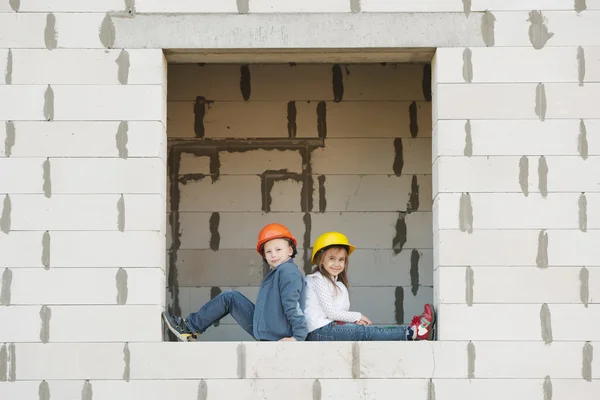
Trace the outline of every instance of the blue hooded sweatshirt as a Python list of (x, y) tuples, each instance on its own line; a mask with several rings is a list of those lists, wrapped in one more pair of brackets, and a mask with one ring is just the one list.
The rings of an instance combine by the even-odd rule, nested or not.
[(255, 340), (276, 341), (285, 337), (293, 337), (298, 341), (304, 341), (307, 335), (307, 326), (304, 315), (306, 284), (304, 279), (293, 259), (289, 259), (274, 269), (270, 269), (261, 284), (257, 297), (253, 322), (253, 328)]

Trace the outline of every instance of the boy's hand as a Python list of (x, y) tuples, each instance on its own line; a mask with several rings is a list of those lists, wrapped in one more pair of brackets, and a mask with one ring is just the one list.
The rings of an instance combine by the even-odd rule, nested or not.
[(279, 340), (280, 341), (298, 341), (293, 337), (286, 337)]

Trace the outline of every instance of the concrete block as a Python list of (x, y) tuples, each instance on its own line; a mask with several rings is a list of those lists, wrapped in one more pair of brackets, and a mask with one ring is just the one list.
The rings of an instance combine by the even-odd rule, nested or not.
[(290, 2), (279, 2), (275, 0), (251, 0), (249, 6), (249, 11), (252, 13), (275, 13), (279, 12), (284, 13), (325, 13), (350, 12), (350, 3), (345, 0), (335, 0), (327, 2), (321, 2), (317, 0), (310, 0), (302, 3)]
[(360, 376), (361, 380), (401, 381), (417, 379), (444, 378), (458, 379), (467, 377), (467, 343), (463, 342), (360, 342), (359, 346), (360, 362)]
[[(423, 87), (425, 64), (413, 63), (399, 64), (378, 63), (376, 64), (353, 64), (341, 66), (343, 90), (342, 101), (421, 101), (426, 100)], [(426, 104), (417, 104), (424, 109), (428, 108)]]
[[(369, 287), (351, 286), (349, 290), (350, 292), (350, 309), (362, 313), (371, 319), (375, 325), (397, 325), (400, 319), (400, 324), (409, 324), (413, 316), (421, 314), (425, 303), (430, 303), (433, 298), (433, 289), (430, 287), (419, 286), (416, 295), (411, 294), (411, 286), (406, 286), (399, 289), (400, 286), (389, 286)], [(381, 281), (379, 285), (385, 284)]]
[(44, 232), (11, 232), (8, 234), (0, 234), (0, 248), (5, 249), (11, 249), (0, 252), (0, 267), (20, 268), (37, 267), (43, 267), (43, 240)]
[[(165, 294), (165, 273), (159, 268), (130, 268), (122, 270), (115, 268), (51, 268), (47, 270), (39, 268), (18, 268), (11, 271), (12, 277), (10, 303), (16, 305), (116, 305), (120, 299), (128, 305), (162, 305)], [(122, 288), (126, 288), (126, 298), (124, 293)]]
[[(255, 249), (258, 233), (268, 223), (277, 222), (286, 225), (298, 241), (298, 247), (303, 247), (302, 239), (305, 232), (304, 213), (247, 213), (219, 213), (218, 231), (220, 238), (218, 250), (229, 249)], [(209, 249), (211, 233), (209, 224), (211, 213), (186, 213), (180, 216), (181, 249)]]
[[(580, 156), (581, 120), (561, 120), (555, 119), (546, 121), (532, 120), (442, 120), (437, 122), (437, 135), (433, 137), (435, 151), (433, 157), (444, 156), (508, 156), (536, 155), (555, 156)], [(600, 155), (600, 124), (595, 120), (584, 120), (583, 125), (585, 129), (588, 146), (587, 155)]]
[(76, 232), (50, 232), (50, 263), (52, 268), (95, 267), (159, 267), (164, 269), (165, 255), (165, 235), (158, 232), (91, 232), (80, 231)]
[[(46, 119), (44, 115), (45, 105), (45, 93), (48, 86), (42, 85), (0, 85), (0, 120), (32, 120), (41, 121)], [(0, 14), (0, 20), (3, 15), (12, 15), (10, 14)]]
[[(168, 102), (194, 102), (197, 96), (201, 96), (211, 101), (244, 101), (240, 87), (241, 73), (241, 66), (237, 64), (206, 64), (202, 65), (185, 63), (187, 64), (173, 64), (168, 66)], [(251, 76), (251, 89), (254, 90), (255, 88)], [(190, 111), (193, 112), (193, 105)]]
[[(148, 84), (163, 84), (163, 53), (159, 50), (125, 50), (75, 49), (33, 50), (28, 49), (14, 49), (12, 53), (13, 63), (12, 84), (60, 84), (91, 85)], [(123, 57), (127, 57), (128, 62), (122, 61)], [(123, 6), (122, 0), (118, 6)], [(39, 68), (41, 64), (45, 68)]]
[(547, 103), (546, 118), (593, 118), (597, 116), (596, 109), (588, 103), (600, 97), (600, 83), (588, 83), (582, 86), (574, 83), (569, 84), (565, 83), (545, 84)]
[[(330, 16), (322, 13), (274, 13), (266, 19), (262, 14), (242, 15), (243, 25), (238, 14), (185, 14), (178, 15), (149, 15), (137, 14), (135, 19), (113, 18), (116, 34), (113, 48), (163, 48), (176, 49), (193, 48), (206, 50), (219, 48), (244, 49), (317, 49), (321, 52), (325, 49), (426, 47), (430, 48), (484, 45), (481, 33), (481, 18), (466, 19), (463, 13), (423, 13), (421, 18), (414, 18), (414, 13), (339, 13), (332, 25)], [(389, 35), (391, 26), (402, 27), (402, 35)], [(177, 35), (182, 26), (187, 26), (185, 35)], [(268, 35), (255, 35), (266, 29), (273, 33)], [(527, 13), (521, 13), (520, 18), (527, 19)], [(208, 29), (213, 35), (202, 35)], [(290, 36), (289, 32), (294, 32), (294, 38)], [(427, 30), (428, 36), (422, 36)]]
[(321, 388), (321, 398), (330, 400), (342, 398), (350, 400), (376, 399), (389, 400), (396, 398), (398, 393), (415, 398), (425, 398), (428, 391), (428, 380), (423, 379), (389, 380), (346, 379), (328, 379), (326, 380), (319, 380)]
[[(166, 97), (161, 85), (53, 85), (54, 97), (54, 120), (105, 120), (109, 121), (122, 120), (133, 121), (137, 120), (158, 121), (165, 123), (165, 109)], [(40, 101), (44, 98), (42, 94)]]
[[(544, 340), (593, 340), (597, 336), (591, 331), (592, 325), (599, 323), (592, 316), (593, 308), (586, 308), (580, 305), (562, 305), (552, 304), (548, 305), (550, 317), (547, 318), (541, 314), (542, 304), (478, 304), (471, 307), (464, 304), (439, 304), (438, 313), (444, 317), (439, 326), (438, 335), (439, 340), (468, 340), (529, 341), (539, 341), (544, 344)], [(576, 325), (582, 329), (574, 333), (572, 328), (576, 318), (578, 318)], [(520, 329), (506, 329), (510, 326), (516, 326)], [(570, 312), (572, 316), (568, 317), (566, 311)], [(489, 315), (494, 315), (494, 318), (488, 318)], [(478, 353), (477, 360), (481, 359)], [(548, 331), (547, 326), (552, 326)], [(456, 324), (456, 320), (462, 323)], [(573, 322), (569, 326), (568, 322)], [(570, 330), (570, 335), (566, 332)]]
[[(573, 11), (574, 7), (573, 2), (562, 0), (524, 0), (526, 1), (512, 0), (505, 1), (499, 0), (472, 0), (471, 11), (483, 11), (487, 10), (498, 11), (506, 11), (521, 10), (525, 11), (534, 10), (558, 10)], [(590, 9), (589, 5), (587, 8)]]
[(351, 342), (316, 342), (294, 343), (278, 342), (264, 343), (256, 342), (254, 343), (243, 343), (245, 350), (245, 377), (249, 378), (270, 379), (334, 379), (353, 378), (353, 366), (356, 355), (352, 348), (358, 345)]
[[(48, 338), (51, 343), (65, 342), (162, 342), (163, 338), (161, 313), (165, 308), (161, 305), (129, 305), (125, 306), (50, 306), (51, 316), (49, 317)], [(83, 327), (94, 327), (87, 330)]]
[[(35, 396), (40, 396), (38, 395), (40, 383), (32, 381), (28, 382), (27, 381), (19, 382), (12, 382), (2, 381), (0, 384), (0, 396), (4, 399), (18, 399), (35, 398)], [(0, 6), (0, 12), (6, 11), (1, 8), (4, 6)], [(8, 6), (8, 3), (5, 4)]]
[(538, 251), (538, 240), (539, 232), (530, 230), (510, 231), (498, 231), (486, 230), (474, 231), (470, 234), (456, 230), (441, 230), (434, 233), (434, 268), (441, 266), (463, 266), (467, 265), (480, 266), (495, 266), (499, 265), (530, 266), (536, 265), (536, 259)]
[[(125, 400), (137, 398), (143, 398), (149, 400), (157, 400), (167, 398), (177, 392), (177, 398), (184, 400), (188, 400), (197, 399), (200, 388), (200, 380), (133, 380), (129, 381), (121, 380), (117, 381), (105, 380), (95, 380), (90, 382), (93, 392), (93, 400)], [(50, 390), (52, 395), (54, 394), (54, 382), (51, 382)], [(202, 381), (205, 386), (207, 381)]]
[(106, 37), (103, 26), (106, 15), (105, 13), (76, 13), (69, 12), (65, 13), (56, 13), (52, 14), (55, 21), (55, 36), (58, 47), (63, 48), (90, 49), (106, 49), (105, 43), (102, 38)]
[(302, 173), (303, 161), (301, 152), (296, 150), (261, 150), (246, 151), (245, 152), (225, 151), (219, 153), (220, 168), (219, 169), (220, 173), (224, 175), (258, 175), (263, 174), (269, 170), (286, 170), (289, 172)]
[[(210, 175), (210, 160), (211, 160), (210, 156), (198, 156), (194, 154), (190, 153), (182, 152), (180, 156), (179, 165), (179, 175), (194, 174), (199, 174)], [(170, 180), (168, 176), (168, 183), (170, 188)], [(221, 157), (219, 153), (219, 161)]]
[(104, 379), (121, 380), (126, 366), (124, 359), (124, 343), (16, 343), (16, 375), (17, 381), (32, 380), (40, 380), (89, 379)]
[[(539, 50), (531, 47), (476, 47), (467, 49), (461, 48), (442, 48), (436, 50), (436, 59), (440, 67), (436, 72), (436, 84), (453, 83), (527, 83), (542, 82), (546, 83), (555, 82), (578, 82), (578, 51), (576, 47), (546, 47)], [(466, 66), (472, 68), (472, 76), (466, 77), (462, 69)], [(529, 10), (539, 10), (544, 8), (530, 8)], [(569, 3), (562, 0), (563, 4)], [(529, 99), (533, 96), (525, 96)]]
[[(180, 286), (236, 286), (259, 285), (263, 277), (263, 268), (261, 256), (254, 249), (228, 249), (220, 248), (217, 252), (207, 249), (194, 250), (180, 249), (177, 253), (177, 279)], [(203, 247), (209, 247), (207, 243)]]
[[(326, 147), (314, 150), (312, 157), (312, 173), (317, 174), (373, 175), (398, 173), (405, 174), (431, 174), (431, 139), (425, 138), (412, 138), (402, 139), (401, 147), (397, 139), (388, 139), (336, 138), (327, 140)], [(403, 160), (403, 167), (400, 166), (399, 160)]]
[(575, 396), (579, 399), (584, 400), (595, 400), (600, 394), (600, 381), (596, 380), (590, 382), (579, 379), (575, 380), (558, 380), (552, 382), (553, 394), (556, 398), (568, 398), (571, 396)]
[[(496, 267), (471, 267), (472, 285), (467, 283), (467, 267), (441, 267), (436, 270), (437, 278), (437, 291), (440, 303), (449, 304), (468, 304), (467, 298), (471, 295), (473, 304), (485, 304), (492, 303), (511, 304), (532, 303), (536, 304), (549, 303), (558, 303), (581, 304), (582, 287), (580, 277), (581, 269), (572, 267), (558, 267), (543, 269), (536, 267), (519, 267), (500, 266)], [(590, 276), (588, 286), (590, 302), (600, 297), (599, 286), (594, 284), (596, 277), (600, 270), (594, 267), (588, 267), (587, 271)]]
[(354, 286), (379, 286), (385, 283), (393, 283), (399, 286), (409, 287), (413, 284), (417, 284), (427, 286), (433, 286), (433, 250), (429, 249), (406, 249), (396, 255), (393, 250), (389, 249), (371, 250), (364, 250), (359, 248), (353, 252), (350, 259), (349, 274), (350, 283)]
[(271, 200), (270, 207), (270, 211), (275, 212), (298, 212), (302, 211), (303, 195), (302, 189), (303, 187), (303, 183), (291, 180), (286, 180), (284, 181), (275, 181), (270, 192)]
[(549, 309), (553, 319), (552, 330), (554, 340), (577, 341), (599, 341), (600, 335), (598, 328), (600, 325), (600, 316), (598, 312), (600, 309), (600, 304), (590, 304), (586, 307), (576, 304), (549, 304)]
[[(11, 11), (6, 13), (0, 13), (0, 48), (8, 48), (12, 49), (23, 48), (45, 48), (45, 31), (47, 23), (47, 14), (39, 13), (16, 13)], [(0, 109), (6, 109), (3, 105)], [(5, 96), (0, 96), (0, 98), (5, 98)]]
[[(600, 47), (596, 46), (587, 46), (582, 48), (582, 50), (578, 50), (582, 54), (585, 59), (585, 73), (583, 77), (583, 82), (598, 82), (600, 79), (600, 65), (597, 64), (600, 60)], [(587, 5), (588, 9), (595, 8), (600, 9), (600, 1), (596, 0), (592, 5), (589, 0), (588, 0)]]
[(419, 212), (403, 215), (396, 213), (381, 212), (381, 213), (334, 212), (312, 215), (311, 239), (327, 231), (338, 231), (345, 232), (354, 245), (362, 249), (388, 249), (392, 247), (399, 251), (403, 249), (423, 249), (432, 248), (431, 212)]
[(547, 376), (551, 377), (553, 381), (564, 379), (581, 379), (582, 367), (582, 354), (583, 342), (563, 342), (557, 341), (547, 345), (543, 341), (512, 342), (508, 341), (498, 342), (485, 340), (472, 342), (475, 348), (474, 377), (484, 380), (488, 378), (507, 379), (543, 379)]
[(126, 231), (132, 231), (136, 230), (143, 231), (157, 231), (164, 235), (166, 231), (166, 220), (165, 216), (166, 204), (165, 197), (159, 194), (153, 195), (143, 195), (131, 194), (129, 195), (123, 195), (124, 209), (124, 224), (123, 229)]
[(216, 2), (209, 0), (176, 0), (168, 2), (165, 2), (161, 0), (136, 0), (135, 5), (136, 11), (140, 13), (225, 13), (237, 13), (238, 11), (235, 0), (229, 0)]
[[(332, 84), (333, 64), (251, 64), (248, 68), (251, 86), (250, 101), (334, 101), (334, 92)], [(298, 8), (309, 8), (318, 9), (306, 3), (301, 5), (288, 2), (276, 2), (272, 0), (259, 0), (257, 7), (264, 11), (269, 8)], [(341, 0), (333, 0), (335, 1), (324, 6), (338, 8), (340, 4), (334, 3), (345, 3), (341, 6), (349, 8), (349, 2)], [(253, 0), (250, 4), (251, 12), (257, 2)]]
[[(437, 120), (470, 119), (538, 119), (536, 112), (536, 90), (537, 84), (510, 84), (438, 84), (436, 88), (437, 106)], [(553, 100), (548, 96), (548, 107), (551, 108), (550, 104)], [(551, 118), (548, 112), (547, 117)]]
[(51, 188), (53, 194), (107, 194), (111, 193), (120, 194), (124, 193), (131, 194), (164, 194), (166, 190), (166, 167), (163, 161), (158, 158), (128, 159), (92, 158), (61, 158), (50, 160)]
[(41, 337), (43, 328), (39, 306), (2, 306), (0, 309), (0, 324), (2, 328), (0, 331), (0, 342), (11, 342), (15, 343), (32, 342), (41, 342)]
[[(451, 192), (514, 193), (540, 193), (540, 176), (539, 169), (540, 157), (529, 157), (508, 156), (504, 157), (438, 157), (435, 161), (433, 167), (433, 194), (434, 198), (438, 193)], [(583, 159), (579, 157), (558, 156), (549, 156), (544, 158), (549, 171), (546, 177), (542, 174), (542, 179), (547, 181), (547, 189), (549, 193), (557, 192), (596, 193), (599, 189), (597, 176), (594, 171), (600, 170), (600, 157), (594, 156)]]
[[(546, 234), (548, 239), (548, 265), (555, 267), (562, 266), (571, 266), (594, 265), (594, 258), (597, 252), (593, 242), (599, 238), (596, 230), (585, 232), (571, 230), (552, 230), (548, 231), (534, 230), (483, 230), (475, 231), (471, 234), (457, 230), (450, 231), (438, 231), (434, 236), (435, 247), (434, 266), (496, 266), (500, 265), (515, 266), (533, 266), (539, 263), (543, 266), (546, 253), (543, 244)], [(508, 253), (505, 249), (512, 249)]]
[[(571, 11), (542, 11), (543, 24), (548, 27), (548, 32), (555, 34), (551, 38), (543, 37), (549, 40), (536, 42), (536, 45), (553, 47), (572, 46), (595, 46), (599, 44), (597, 39), (600, 35), (600, 27), (595, 22), (600, 14), (598, 10), (589, 10), (584, 13), (578, 13)], [(508, 11), (506, 12), (494, 12), (495, 22), (495, 46), (501, 47), (510, 46), (532, 46), (529, 33), (531, 23), (528, 19), (528, 11)], [(555, 33), (560, 28), (560, 35)]]
[[(419, 137), (428, 138), (432, 136), (431, 120), (431, 103), (421, 102), (401, 101), (381, 101), (359, 101), (353, 102), (327, 103), (327, 138), (370, 138), (390, 138), (394, 137), (411, 138), (414, 133)], [(328, 140), (326, 145), (333, 140)], [(409, 139), (405, 139), (409, 144)]]
[[(10, 156), (15, 157), (99, 157), (104, 158), (121, 156), (116, 140), (120, 126), (127, 128), (126, 157), (158, 157), (166, 161), (164, 154), (166, 150), (166, 138), (165, 129), (162, 123), (158, 122), (132, 121), (123, 125), (119, 122), (105, 121), (101, 122), (57, 121), (48, 122), (28, 121), (14, 121), (13, 123), (15, 135), (14, 144), (9, 147), (10, 155), (6, 152), (7, 146), (0, 148), (0, 157)], [(5, 142), (8, 123), (0, 123), (0, 141)]]
[[(404, 175), (400, 176), (390, 175), (324, 175), (324, 191), (325, 207), (327, 212), (348, 211), (374, 212), (387, 211), (428, 211), (432, 210), (431, 181), (431, 175)], [(313, 196), (318, 198), (312, 202), (320, 205), (319, 189), (320, 181), (315, 179)]]
[(121, 11), (125, 11), (125, 5), (123, 1), (115, 0), (102, 1), (96, 0), (82, 2), (75, 0), (60, 0), (49, 3), (42, 0), (20, 0), (19, 12), (64, 12), (68, 13), (81, 12), (100, 12)]
[(48, 198), (42, 195), (11, 195), (11, 230), (21, 231), (68, 230), (96, 230), (109, 231), (113, 230), (148, 231), (152, 230), (164, 232), (164, 215), (165, 205), (163, 195), (127, 195), (123, 196), (124, 210), (120, 210), (118, 205), (121, 201), (120, 195), (55, 195)]
[[(129, 348), (131, 355), (130, 371), (132, 380), (192, 379), (204, 378), (229, 379), (239, 378), (239, 371), (244, 369), (244, 359), (243, 351), (238, 347), (245, 345), (233, 343), (198, 343), (192, 344), (181, 342), (164, 342), (160, 343), (130, 343)], [(199, 360), (212, 360), (209, 362), (199, 362)]]
[(366, 12), (383, 12), (387, 13), (396, 12), (456, 12), (463, 11), (463, 4), (458, 0), (361, 0), (361, 11)]
[(43, 174), (43, 166), (46, 158), (4, 158), (0, 157), (0, 193), (43, 193), (43, 187), (44, 183)]
[[(533, 399), (543, 396), (543, 379), (516, 379), (512, 380), (500, 379), (435, 379), (433, 382), (435, 388), (436, 400), (450, 400), (459, 398), (466, 400), (473, 400), (484, 398), (491, 400), (500, 400), (508, 398), (524, 398)], [(562, 382), (562, 380), (552, 380), (553, 389), (555, 382)], [(553, 398), (557, 398), (554, 391), (553, 391)]]
[(259, 176), (224, 175), (219, 177), (219, 179), (213, 183), (210, 177), (206, 177), (199, 180), (191, 180), (183, 184), (179, 184), (180, 199), (179, 210), (183, 212), (195, 211), (218, 212), (252, 211), (257, 212), (262, 210), (261, 179)]
[[(215, 102), (206, 105), (202, 124), (204, 131), (203, 136), (209, 138), (285, 138), (289, 137), (288, 126), (288, 102)], [(195, 127), (194, 102), (175, 102), (169, 101), (167, 105), (168, 120), (167, 127), (169, 137), (192, 137), (196, 136)], [(316, 102), (312, 102), (305, 107), (300, 107), (300, 103), (296, 103), (296, 137), (317, 137), (317, 123)]]
[[(553, 193), (546, 198), (537, 193), (533, 193), (526, 197), (519, 193), (472, 193), (468, 195), (456, 193), (439, 193), (435, 200), (434, 223), (434, 229), (461, 229), (464, 224), (470, 224), (474, 230), (491, 229), (580, 229), (579, 206), (580, 194), (572, 193)], [(588, 198), (589, 204), (588, 208), (600, 209), (600, 194), (590, 194)], [(465, 201), (470, 202), (472, 218), (461, 216), (466, 206)], [(590, 230), (598, 226), (594, 220), (589, 222), (594, 226), (589, 226)], [(561, 211), (557, 216), (557, 210)]]

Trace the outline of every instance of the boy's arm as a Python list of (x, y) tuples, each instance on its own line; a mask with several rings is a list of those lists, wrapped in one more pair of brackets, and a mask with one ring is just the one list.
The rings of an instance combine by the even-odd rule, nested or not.
[(303, 286), (303, 279), (301, 275), (295, 271), (281, 271), (279, 279), (279, 287), (282, 304), (285, 314), (292, 328), (292, 336), (298, 341), (304, 341), (308, 333), (306, 321), (303, 312), (300, 307), (300, 298)]

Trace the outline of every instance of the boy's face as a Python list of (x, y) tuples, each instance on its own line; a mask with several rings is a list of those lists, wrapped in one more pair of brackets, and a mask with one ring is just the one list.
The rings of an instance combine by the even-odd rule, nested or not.
[(264, 252), (264, 257), (271, 268), (275, 268), (281, 264), (289, 259), (293, 253), (293, 249), (290, 245), (288, 241), (284, 239), (274, 239), (269, 241), (265, 244), (263, 248)]

